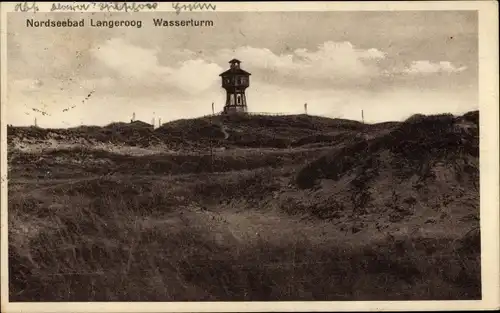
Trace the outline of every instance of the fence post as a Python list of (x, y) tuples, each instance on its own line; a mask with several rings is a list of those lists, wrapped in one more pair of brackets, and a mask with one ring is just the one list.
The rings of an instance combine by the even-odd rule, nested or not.
[[(212, 135), (211, 130), (210, 128), (209, 135), (209, 140), (210, 158), (210, 171), (212, 174), (213, 170), (213, 152)], [(211, 127), (212, 125), (212, 120), (213, 114), (211, 115), (209, 115), (209, 123)], [(213, 106), (214, 104), (212, 102), (212, 112), (213, 110)]]

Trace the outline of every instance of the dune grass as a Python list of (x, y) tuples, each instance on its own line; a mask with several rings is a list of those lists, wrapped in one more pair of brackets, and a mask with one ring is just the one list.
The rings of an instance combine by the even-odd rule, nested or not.
[[(9, 211), (9, 252), (11, 301), (114, 301), (305, 300), (480, 299), (479, 253), (469, 241), (479, 240), (479, 233), (468, 234), (466, 238), (426, 238), (422, 236), (383, 236), (373, 240), (366, 233), (366, 244), (350, 242), (342, 233), (326, 232), (314, 222), (302, 222), (275, 209), (254, 207), (251, 201), (223, 199), (212, 190), (203, 195), (199, 184), (189, 185), (189, 180), (176, 179), (177, 188), (168, 188), (175, 181), (159, 179), (154, 181), (135, 177), (130, 180), (114, 178), (98, 178), (24, 194), (19, 191), (11, 196)], [(239, 183), (250, 187), (257, 176), (235, 172), (223, 178), (212, 177), (212, 186), (223, 184), (218, 189), (232, 189)], [(207, 206), (205, 200), (211, 193), (218, 201)], [(262, 185), (257, 179), (252, 185)]]
[[(228, 126), (227, 148), (209, 155), (206, 137), (200, 139), (200, 132), (213, 131), (214, 145), (220, 147), (221, 128), (199, 119), (175, 121), (155, 130), (122, 125), (67, 130), (9, 129), (9, 141), (31, 145), (58, 137), (61, 142), (72, 144), (71, 138), (87, 133), (105, 145), (112, 141), (124, 149), (120, 153), (88, 144), (34, 152), (20, 149), (9, 149), (9, 275), (10, 301), (103, 301), (382, 300), (470, 300), (481, 298), (478, 172), (478, 114), (473, 112), (460, 117), (445, 115), (432, 117), (414, 116), (405, 122), (368, 125), (355, 122), (305, 116), (220, 118), (214, 121)], [(124, 153), (130, 133), (148, 144), (179, 142), (184, 148), (176, 150), (134, 155)], [(323, 145), (322, 149), (313, 149), (308, 144)]]

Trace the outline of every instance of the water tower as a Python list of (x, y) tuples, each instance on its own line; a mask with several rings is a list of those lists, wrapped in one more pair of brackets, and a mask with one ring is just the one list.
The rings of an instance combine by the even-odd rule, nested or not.
[(219, 75), (222, 79), (222, 86), (226, 91), (226, 102), (224, 108), (223, 113), (247, 113), (247, 102), (246, 98), (245, 91), (249, 86), (249, 77), (251, 74), (245, 71), (240, 68), (241, 61), (233, 58), (230, 62), (229, 60), (230, 68), (226, 71)]

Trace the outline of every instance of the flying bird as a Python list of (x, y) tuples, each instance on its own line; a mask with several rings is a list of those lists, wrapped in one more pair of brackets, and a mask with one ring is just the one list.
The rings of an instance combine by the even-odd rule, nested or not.
[(36, 112), (40, 113), (44, 116), (49, 116), (51, 115), (47, 113), (47, 112), (39, 110), (40, 109), (32, 108), (33, 111)]
[(95, 91), (93, 89), (87, 96), (84, 100), (81, 101), (83, 102), (89, 99), (91, 96)]
[[(96, 91), (92, 90), (82, 101), (82, 103), (83, 103), (91, 97), (91, 95)], [(62, 111), (65, 112), (70, 111), (68, 110), (76, 108), (76, 105), (74, 105), (68, 108), (63, 109)]]
[(74, 105), (68, 108), (63, 109), (62, 111), (65, 112), (70, 111), (68, 110), (76, 108), (76, 105)]

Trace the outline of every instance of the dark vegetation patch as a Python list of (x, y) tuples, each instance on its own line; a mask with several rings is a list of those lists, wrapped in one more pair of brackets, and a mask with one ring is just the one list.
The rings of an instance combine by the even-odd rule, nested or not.
[[(258, 147), (285, 148), (293, 144), (297, 147), (297, 141), (304, 137), (313, 136), (329, 130), (340, 131), (355, 131), (363, 129), (367, 126), (358, 122), (346, 120), (303, 115), (277, 116), (252, 115), (252, 116), (237, 115), (233, 116), (218, 116), (168, 122), (156, 129), (146, 123), (138, 121), (131, 123), (113, 123), (103, 127), (91, 126), (84, 126), (66, 129), (46, 129), (35, 127), (8, 127), (8, 140), (11, 144), (15, 137), (19, 141), (31, 140), (36, 142), (46, 140), (50, 138), (58, 140), (109, 143), (143, 147), (147, 147), (162, 144), (172, 149), (183, 148), (196, 148), (205, 147), (211, 143), (217, 145), (224, 145), (230, 147)], [(225, 133), (230, 134), (227, 139)]]
[(136, 156), (115, 153), (103, 150), (76, 147), (67, 149), (50, 150), (42, 153), (11, 152), (9, 156), (10, 166), (15, 169), (14, 177), (31, 177), (35, 175), (48, 178), (63, 178), (71, 176), (71, 171), (80, 175), (109, 175), (117, 173), (133, 173), (139, 175), (157, 175), (168, 174), (175, 175), (193, 173), (224, 172), (256, 169), (269, 167), (278, 168), (294, 164), (301, 164), (315, 156), (317, 152), (313, 150), (295, 151), (279, 151), (271, 153), (256, 153), (244, 155), (222, 154), (215, 154), (211, 156), (207, 151), (197, 154), (160, 154)]
[(455, 127), (456, 118), (451, 115), (438, 115), (436, 116), (414, 116), (402, 123), (389, 133), (373, 139), (353, 143), (327, 153), (305, 167), (298, 173), (297, 184), (302, 188), (311, 188), (318, 179), (330, 179), (337, 180), (347, 173), (355, 171), (364, 172), (371, 171), (375, 176), (377, 170), (390, 161), (390, 166), (401, 175), (408, 177), (414, 174), (425, 175), (425, 168), (430, 168), (432, 163), (439, 161), (448, 161), (467, 156), (478, 158), (479, 154), (479, 137), (477, 129), (468, 131)]
[(11, 301), (260, 301), (313, 300), (320, 301), (343, 300), (480, 300), (480, 275), (478, 254), (468, 249), (468, 237), (456, 241), (451, 238), (411, 238), (382, 241), (356, 250), (346, 247), (326, 245), (312, 246), (307, 240), (298, 242), (292, 247), (280, 247), (261, 242), (243, 247), (222, 246), (211, 240), (205, 229), (192, 225), (177, 226), (175, 231), (165, 226), (138, 227), (133, 225), (134, 215), (126, 215), (106, 221), (89, 211), (77, 211), (59, 217), (58, 232), (43, 231), (29, 243), (29, 247), (9, 246), (10, 281)]
[[(301, 300), (476, 300), (481, 298), (480, 229), (474, 227), (464, 235), (450, 235), (465, 232), (455, 230), (479, 224), (478, 197), (478, 129), (478, 112), (471, 112), (461, 117), (441, 116), (414, 116), (405, 122), (368, 125), (350, 121), (326, 119), (302, 115), (285, 117), (241, 116), (175, 121), (153, 131), (147, 124), (116, 123), (105, 127), (83, 127), (67, 130), (46, 130), (34, 128), (9, 128), (9, 138), (34, 139), (73, 136), (128, 144), (129, 140), (150, 145), (154, 136), (161, 142), (174, 142), (190, 147), (199, 147), (200, 154), (165, 154), (145, 156), (129, 156), (86, 148), (62, 149), (37, 153), (9, 152), (9, 275), (10, 301), (272, 301)], [(223, 227), (201, 213), (194, 220), (185, 217), (197, 210), (217, 212), (222, 216), (260, 208), (274, 220), (277, 229), (289, 226), (280, 219), (294, 215), (307, 215), (327, 222), (346, 233), (345, 244), (325, 238), (314, 242), (302, 233), (321, 232), (317, 219), (297, 226), (292, 244), (265, 241), (277, 233), (264, 234), (254, 241), (236, 240), (231, 229)], [(379, 228), (388, 238), (374, 241), (368, 227), (383, 225), (414, 227), (409, 220), (425, 208), (431, 208), (434, 215), (418, 222), (418, 227), (445, 226), (452, 228), (449, 237), (393, 236), (388, 228)], [(210, 140), (235, 146), (288, 148), (283, 150), (209, 156), (206, 152)], [(332, 150), (321, 157), (314, 149), (298, 149), (312, 144), (331, 146)], [(351, 245), (349, 234), (366, 236), (367, 246)], [(229, 240), (216, 241), (215, 234), (225, 235)], [(227, 141), (220, 125), (226, 125), (229, 136)], [(318, 184), (322, 179), (331, 180), (334, 184)], [(291, 173), (298, 186), (289, 183)], [(447, 178), (438, 178), (449, 172), (454, 174)]]

